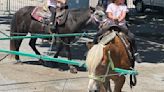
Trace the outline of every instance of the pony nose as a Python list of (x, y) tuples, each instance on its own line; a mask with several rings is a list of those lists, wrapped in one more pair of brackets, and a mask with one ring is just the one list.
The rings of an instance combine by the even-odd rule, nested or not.
[(88, 92), (99, 92), (101, 91), (95, 90), (91, 90)]
[(100, 15), (101, 19), (103, 16), (104, 15)]

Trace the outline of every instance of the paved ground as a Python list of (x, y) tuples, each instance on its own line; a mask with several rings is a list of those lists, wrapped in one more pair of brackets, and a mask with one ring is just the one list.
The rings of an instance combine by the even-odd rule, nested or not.
[[(13, 64), (13, 60), (11, 60), (7, 58), (0, 62), (0, 92), (87, 92), (87, 84), (88, 82), (87, 73), (85, 70), (81, 70), (78, 74), (70, 74), (69, 71), (60, 72), (57, 68), (53, 68), (47, 67), (41, 65), (37, 65), (36, 62), (38, 60), (25, 57), (21, 57), (21, 59), (26, 62), (22, 65), (17, 65)], [(137, 86), (136, 86), (131, 90), (129, 86), (129, 76), (127, 76), (127, 79), (125, 85), (123, 89), (123, 92), (164, 92), (164, 72), (163, 74), (164, 66), (164, 38), (163, 33), (164, 25), (163, 16), (158, 14), (158, 12), (147, 12), (144, 14), (136, 14), (130, 17), (130, 29), (136, 34), (138, 50), (140, 53), (143, 60), (143, 62), (141, 63), (136, 63), (136, 68), (139, 72), (139, 75), (137, 76), (138, 82)], [(79, 61), (84, 61), (85, 59), (84, 54), (87, 49), (86, 49), (85, 45), (84, 40), (89, 40), (83, 38), (79, 43), (78, 45), (72, 47), (73, 53), (73, 58)], [(10, 34), (8, 33), (10, 32), (5, 30), (9, 30), (8, 19), (7, 17), (0, 17), (0, 31), (5, 32), (3, 33)], [(28, 45), (28, 40), (24, 40), (22, 45), (21, 46), (21, 51), (25, 51), (31, 53), (33, 53), (31, 49)], [(48, 51), (47, 45), (40, 44), (42, 40), (38, 40), (38, 43), (37, 47), (43, 54), (47, 49)], [(0, 48), (7, 49), (9, 49), (9, 41), (0, 41)], [(4, 53), (0, 53), (0, 58), (1, 58), (6, 55)], [(65, 57), (65, 53), (62, 53), (61, 57)], [(0, 34), (0, 37), (2, 37), (2, 34)]]

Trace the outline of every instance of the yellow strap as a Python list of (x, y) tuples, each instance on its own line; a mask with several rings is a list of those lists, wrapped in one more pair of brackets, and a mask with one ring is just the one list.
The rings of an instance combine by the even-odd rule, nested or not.
[(94, 74), (90, 74), (88, 77), (91, 79), (97, 80), (98, 81), (105, 82), (105, 77), (93, 75)]
[(108, 63), (111, 67), (112, 70), (114, 70), (115, 66), (114, 68), (114, 64), (113, 61), (110, 55), (110, 51), (108, 51), (108, 55), (109, 63)]

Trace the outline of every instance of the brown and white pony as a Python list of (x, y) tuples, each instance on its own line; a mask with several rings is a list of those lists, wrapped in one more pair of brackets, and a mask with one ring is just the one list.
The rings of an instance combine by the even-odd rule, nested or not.
[[(114, 88), (113, 92), (121, 92), (124, 84), (125, 82), (125, 78), (127, 78), (123, 75), (120, 76), (119, 74), (114, 71), (113, 70), (114, 66), (116, 68), (120, 68), (130, 70), (132, 69), (134, 62), (131, 61), (129, 57), (128, 53), (124, 44), (122, 40), (121, 39), (120, 35), (118, 32), (109, 30), (110, 34), (106, 37), (101, 39), (99, 43), (93, 46), (89, 51), (86, 58), (86, 63), (89, 74), (89, 82), (88, 86), (89, 92), (112, 92), (110, 85), (110, 80), (113, 80), (114, 82)], [(137, 83), (134, 83), (133, 82), (132, 80), (131, 80), (129, 81), (133, 84), (130, 85), (133, 86)], [(127, 44), (128, 44), (128, 40), (126, 39), (124, 39)], [(121, 34), (124, 36), (125, 36), (123, 33)], [(133, 77), (136, 79), (134, 75)]]

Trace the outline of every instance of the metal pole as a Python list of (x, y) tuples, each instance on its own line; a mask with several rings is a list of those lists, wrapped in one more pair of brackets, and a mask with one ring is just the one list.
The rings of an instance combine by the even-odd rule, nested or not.
[(12, 36), (8, 37), (0, 38), (0, 40), (10, 40), (13, 39), (11, 40), (16, 39), (22, 39), (35, 38), (45, 38), (58, 37), (68, 37), (79, 36), (83, 36), (94, 35), (97, 33), (74, 33), (72, 34), (55, 34), (45, 35), (39, 34), (41, 35), (29, 36)]
[(9, 0), (8, 4), (9, 2), (8, 6), (9, 4), (9, 16), (11, 13), (10, 4), (11, 6), (10, 1), (11, 0)]
[(10, 9), (10, 0), (7, 0), (6, 7), (6, 12), (9, 14), (11, 14)]
[(70, 60), (59, 58), (54, 58), (49, 56), (45, 56), (34, 54), (28, 53), (17, 51), (8, 50), (4, 49), (0, 49), (0, 52), (11, 54), (24, 56), (29, 57), (40, 59), (47, 61), (51, 61), (55, 62), (68, 64), (75, 65), (77, 66), (86, 68), (85, 62), (80, 62), (72, 60)]
[(8, 12), (8, 1), (10, 0), (7, 0), (6, 7), (6, 12)]

